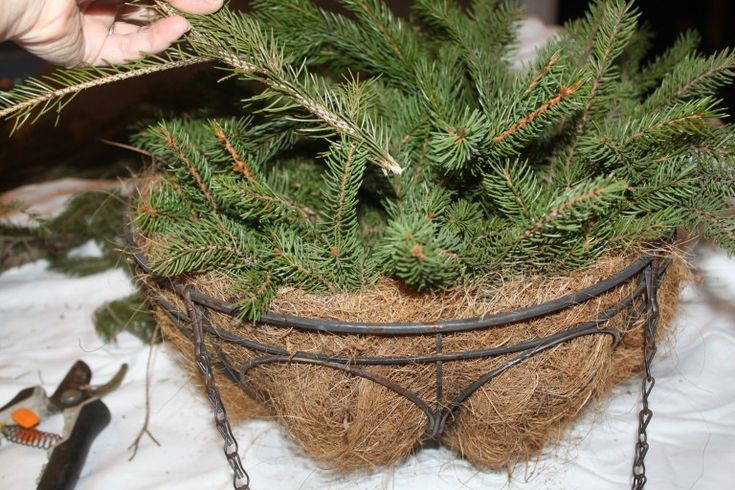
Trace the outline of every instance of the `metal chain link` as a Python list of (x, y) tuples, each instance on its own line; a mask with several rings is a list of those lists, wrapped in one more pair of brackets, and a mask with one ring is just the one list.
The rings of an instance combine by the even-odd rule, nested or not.
[(642, 408), (639, 413), (638, 435), (635, 448), (635, 456), (633, 466), (633, 475), (632, 490), (638, 490), (643, 489), (647, 481), (645, 462), (645, 457), (649, 449), (647, 434), (647, 428), (652, 418), (653, 413), (649, 406), (649, 398), (655, 383), (655, 379), (652, 374), (651, 369), (652, 362), (657, 350), (655, 337), (659, 316), (659, 308), (656, 295), (656, 283), (658, 275), (658, 263), (654, 259), (644, 271), (644, 278), (646, 289), (646, 319), (644, 329), (644, 341), (643, 356), (644, 374), (641, 387), (642, 391)]
[(250, 490), (249, 483), (249, 476), (245, 470), (239, 456), (237, 441), (233, 433), (223, 404), (217, 388), (211, 367), (211, 360), (204, 343), (203, 324), (203, 316), (199, 307), (195, 305), (191, 299), (191, 291), (188, 287), (184, 292), (184, 297), (188, 313), (191, 320), (195, 346), (195, 358), (198, 366), (204, 377), (206, 393), (215, 415), (215, 424), (224, 441), (224, 453), (233, 472), (233, 486), (235, 490)]

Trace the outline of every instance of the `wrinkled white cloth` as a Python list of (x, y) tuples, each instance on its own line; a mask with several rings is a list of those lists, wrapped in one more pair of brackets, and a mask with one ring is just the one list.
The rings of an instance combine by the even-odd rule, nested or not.
[[(165, 346), (154, 348), (150, 429), (162, 447), (144, 437), (134, 460), (128, 448), (141, 427), (145, 413), (145, 379), (148, 348), (129, 334), (121, 335), (117, 344), (105, 345), (94, 332), (90, 314), (103, 302), (129, 294), (133, 288), (128, 278), (118, 270), (81, 278), (69, 277), (48, 271), (44, 260), (6, 271), (0, 277), (0, 405), (23, 388), (41, 383), (50, 394), (74, 361), (82, 358), (93, 370), (93, 382), (106, 382), (123, 362), (131, 366), (121, 388), (103, 398), (112, 413), (112, 422), (95, 440), (77, 488), (83, 490), (231, 489), (231, 476), (208, 404), (198, 389), (199, 379), (192, 379), (174, 363), (178, 354)], [(274, 422), (258, 421), (234, 426), (242, 457), (254, 489), (487, 489), (616, 489), (629, 487), (639, 405), (640, 382), (634, 381), (619, 387), (613, 396), (587, 411), (560, 445), (548, 448), (539, 460), (516, 467), (510, 483), (505, 472), (479, 472), (444, 448), (423, 450), (398, 467), (342, 477), (323, 470), (297, 450)], [(653, 369), (657, 382), (650, 401), (654, 414), (649, 430), (651, 448), (646, 460), (650, 489), (731, 489), (735, 454), (735, 323), (732, 312), (709, 305), (712, 296), (731, 301), (735, 299), (735, 262), (720, 251), (705, 250), (698, 264), (705, 271), (703, 283), (685, 288), (677, 317), (675, 342), (660, 350)], [(4, 443), (0, 449), (0, 489), (31, 489), (46, 457), (44, 451)], [(61, 416), (47, 420), (41, 428), (61, 431)]]
[(108, 180), (101, 180), (70, 178), (64, 178), (51, 181), (25, 185), (0, 194), (0, 204), (9, 207), (5, 210), (0, 210), (0, 220), (4, 223), (19, 226), (32, 226), (39, 219), (51, 219), (61, 213), (69, 201), (74, 197), (85, 192), (94, 191), (119, 191), (126, 195), (132, 190), (133, 184), (132, 179)]

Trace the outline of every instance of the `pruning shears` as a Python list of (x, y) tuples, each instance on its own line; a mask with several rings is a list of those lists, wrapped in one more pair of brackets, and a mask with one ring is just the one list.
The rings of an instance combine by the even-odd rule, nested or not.
[[(109, 424), (111, 417), (109, 410), (100, 398), (120, 385), (127, 371), (127, 364), (123, 364), (111, 380), (100, 386), (90, 386), (92, 374), (88, 365), (79, 359), (70, 369), (53, 394), (49, 398), (42, 386), (30, 387), (22, 390), (11, 400), (0, 409), (0, 441), (6, 439), (11, 442), (50, 451), (48, 459), (37, 481), (37, 490), (72, 490), (77, 482), (91, 445), (97, 435)], [(64, 416), (64, 427), (61, 435), (40, 430), (37, 427), (43, 419), (62, 412)]]

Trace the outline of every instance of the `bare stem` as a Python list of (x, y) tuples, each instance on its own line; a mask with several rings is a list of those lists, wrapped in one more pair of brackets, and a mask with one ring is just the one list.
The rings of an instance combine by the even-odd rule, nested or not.
[(88, 89), (128, 79), (163, 71), (211, 61), (207, 57), (194, 57), (187, 59), (168, 62), (123, 72), (114, 73), (109, 75), (85, 82), (47, 92), (23, 101), (17, 104), (11, 105), (0, 110), (0, 119), (52, 100), (77, 93)]
[(143, 424), (137, 436), (128, 448), (128, 450), (132, 449), (132, 453), (129, 459), (130, 462), (135, 458), (142, 439), (144, 435), (147, 435), (159, 448), (161, 445), (149, 430), (149, 425), (151, 409), (150, 404), (150, 393), (152, 373), (152, 361), (153, 357), (154, 343), (150, 343), (146, 366), (145, 402), (145, 416)]

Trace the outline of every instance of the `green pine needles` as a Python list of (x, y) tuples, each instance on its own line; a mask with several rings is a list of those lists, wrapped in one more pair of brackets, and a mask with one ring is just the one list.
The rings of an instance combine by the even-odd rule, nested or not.
[(381, 277), (392, 277), (419, 291), (528, 272), (562, 271), (587, 265), (604, 253), (631, 253), (683, 226), (709, 237), (730, 252), (735, 252), (735, 218), (730, 207), (735, 194), (735, 132), (720, 120), (724, 113), (716, 91), (735, 76), (735, 53), (727, 50), (707, 57), (696, 52), (697, 36), (686, 32), (669, 51), (649, 63), (643, 63), (650, 35), (638, 26), (636, 9), (629, 3), (615, 0), (596, 2), (584, 18), (571, 23), (525, 68), (512, 68), (511, 57), (521, 11), (513, 3), (475, 0), (468, 11), (447, 0), (418, 0), (411, 21), (396, 17), (380, 0), (339, 0), (346, 14), (327, 13), (306, 0), (256, 0), (252, 15), (225, 10), (209, 17), (189, 16), (193, 28), (187, 38), (165, 55), (114, 68), (66, 70), (0, 94), (0, 114), (24, 122), (37, 113), (61, 109), (71, 95), (91, 85), (209, 60), (241, 80), (256, 81), (261, 92), (245, 101), (241, 116), (167, 119), (134, 136), (134, 142), (155, 158), (163, 171), (144, 185), (135, 210), (136, 230), (156, 243), (149, 256), (155, 270), (165, 275), (215, 274), (226, 277), (245, 317), (256, 318), (266, 310), (279, 285), (288, 285), (325, 293), (370, 287)]

